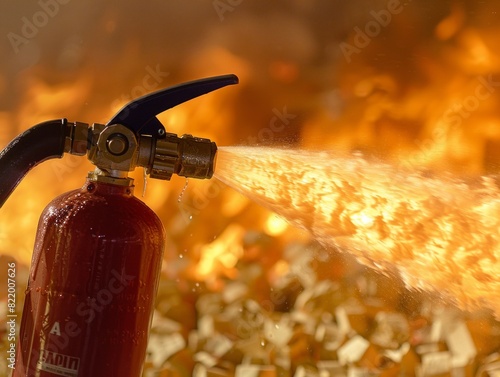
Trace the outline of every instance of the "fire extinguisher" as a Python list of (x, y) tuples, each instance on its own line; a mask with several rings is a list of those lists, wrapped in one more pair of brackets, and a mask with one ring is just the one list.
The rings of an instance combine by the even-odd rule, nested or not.
[(161, 222), (154, 212), (133, 195), (133, 181), (127, 174), (139, 166), (145, 168), (150, 177), (169, 180), (173, 174), (202, 179), (212, 177), (217, 148), (213, 141), (188, 135), (168, 134), (156, 115), (181, 103), (239, 81), (233, 74), (192, 81), (146, 95), (127, 104), (105, 125), (100, 124), (70, 123), (66, 119), (50, 121), (32, 127), (12, 141), (0, 154), (0, 208), (30, 168), (50, 158), (60, 158), (66, 153), (87, 157), (97, 168), (88, 175), (83, 187), (55, 198), (43, 211), (38, 226), (16, 353), (16, 361), (13, 376), (57, 376), (80, 377), (141, 376), (162, 261), (165, 233)]

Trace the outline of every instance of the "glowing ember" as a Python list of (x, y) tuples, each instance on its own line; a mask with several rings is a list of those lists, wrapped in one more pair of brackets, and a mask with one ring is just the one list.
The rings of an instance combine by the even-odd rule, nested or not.
[(470, 184), (451, 176), (429, 176), (423, 172), (366, 160), (361, 155), (342, 156), (329, 152), (250, 147), (227, 147), (219, 149), (216, 177), (255, 201), (279, 214), (295, 225), (310, 231), (317, 240), (327, 247), (339, 247), (350, 251), (361, 261), (386, 273), (398, 272), (410, 287), (443, 292), (454, 297), (463, 308), (471, 309), (487, 306), (500, 315), (500, 279), (497, 272), (500, 268), (498, 257), (500, 250), (500, 190), (492, 178), (483, 177)]

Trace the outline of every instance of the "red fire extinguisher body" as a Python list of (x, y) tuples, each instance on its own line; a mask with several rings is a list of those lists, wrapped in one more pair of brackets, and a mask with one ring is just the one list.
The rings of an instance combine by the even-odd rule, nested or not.
[(17, 353), (18, 357), (13, 377), (32, 376), (48, 377), (58, 376), (79, 377), (140, 376), (145, 356), (149, 330), (160, 273), (165, 237), (165, 232), (160, 220), (153, 211), (133, 195), (133, 186), (119, 185), (88, 180), (82, 188), (62, 195), (51, 202), (42, 213), (37, 234), (25, 302)]

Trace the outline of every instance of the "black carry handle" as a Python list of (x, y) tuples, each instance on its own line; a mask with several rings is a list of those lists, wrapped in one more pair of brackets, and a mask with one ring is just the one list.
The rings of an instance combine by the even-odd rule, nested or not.
[(155, 116), (173, 107), (197, 97), (229, 85), (233, 85), (238, 83), (238, 76), (231, 74), (219, 76), (201, 79), (181, 84), (154, 92), (135, 99), (126, 105), (113, 116), (107, 125), (117, 124), (121, 124), (133, 131), (136, 135), (141, 134), (150, 135), (161, 139), (165, 134), (165, 128)]

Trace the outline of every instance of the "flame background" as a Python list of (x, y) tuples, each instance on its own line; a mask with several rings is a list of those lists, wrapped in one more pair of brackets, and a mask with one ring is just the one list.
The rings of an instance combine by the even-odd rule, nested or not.
[[(83, 3), (72, 0), (61, 3), (56, 0), (25, 3), (3, 2), (0, 17), (0, 109), (0, 148), (22, 131), (42, 121), (63, 117), (89, 123), (104, 123), (127, 101), (148, 91), (146, 85), (159, 88), (202, 77), (228, 73), (238, 74), (241, 83), (192, 101), (167, 112), (160, 117), (168, 131), (211, 138), (219, 145), (282, 145), (363, 153), (393, 163), (449, 171), (464, 176), (498, 173), (500, 157), (499, 93), (496, 85), (484, 92), (484, 81), (500, 82), (498, 44), (500, 29), (497, 1), (446, 1), (416, 0), (398, 3), (401, 8), (359, 51), (346, 57), (341, 48), (343, 42), (356, 47), (356, 29), (364, 30), (374, 19), (373, 13), (389, 9), (386, 1), (225, 1), (154, 1), (147, 3), (124, 1), (118, 5), (94, 0)], [(216, 181), (189, 182), (184, 192), (185, 180), (176, 176), (170, 183), (150, 180), (143, 200), (160, 215), (169, 236), (164, 269), (165, 277), (186, 277), (217, 286), (222, 278), (237, 275), (236, 263), (240, 258), (251, 258), (251, 244), (270, 236), (276, 253), (262, 262), (270, 275), (280, 273), (279, 259), (284, 246), (310, 236), (293, 230), (279, 218)], [(62, 160), (49, 161), (31, 171), (0, 212), (0, 253), (16, 258), (20, 263), (29, 264), (38, 216), (51, 198), (82, 185), (87, 171), (93, 168), (85, 159), (66, 155)], [(36, 18), (42, 24), (28, 39), (23, 33), (23, 24)], [(295, 116), (282, 128), (271, 129), (277, 113)], [(45, 11), (41, 4), (51, 4), (54, 15), (40, 16)], [(141, 172), (136, 172), (138, 197), (143, 184)], [(14, 47), (12, 33), (27, 39)], [(334, 275), (344, 266), (322, 271)], [(479, 86), (485, 95), (474, 101)]]

